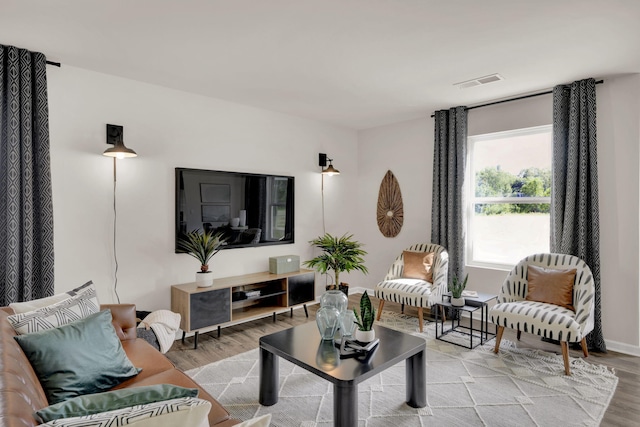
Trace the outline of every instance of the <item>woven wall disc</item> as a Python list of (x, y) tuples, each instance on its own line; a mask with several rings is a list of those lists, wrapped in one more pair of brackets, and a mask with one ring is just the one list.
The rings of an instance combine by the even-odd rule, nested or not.
[(380, 186), (377, 207), (377, 220), (378, 226), (382, 234), (386, 237), (394, 237), (398, 235), (403, 225), (403, 205), (401, 192), (399, 184), (393, 173), (389, 170), (385, 175)]

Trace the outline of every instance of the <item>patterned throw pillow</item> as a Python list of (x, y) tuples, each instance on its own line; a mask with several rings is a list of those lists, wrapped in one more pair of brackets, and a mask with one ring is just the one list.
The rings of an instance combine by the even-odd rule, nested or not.
[(67, 292), (57, 294), (53, 296), (29, 301), (8, 304), (9, 306), (13, 310), (15, 314), (21, 313), (25, 313), (49, 306), (70, 298), (93, 287), (93, 281), (89, 281), (84, 284)]
[(58, 427), (105, 427), (122, 426), (143, 427), (208, 426), (208, 414), (211, 408), (211, 402), (197, 398), (180, 398), (155, 403), (139, 405), (117, 410), (79, 417), (73, 417), (50, 421), (39, 426)]
[(91, 285), (75, 296), (67, 299), (55, 304), (29, 312), (16, 314), (7, 317), (17, 334), (26, 334), (58, 327), (84, 318), (92, 314), (99, 312), (100, 308), (95, 289)]

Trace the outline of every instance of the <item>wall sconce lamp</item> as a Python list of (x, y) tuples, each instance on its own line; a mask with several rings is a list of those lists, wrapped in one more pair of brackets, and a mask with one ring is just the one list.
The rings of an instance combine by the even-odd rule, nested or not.
[(114, 146), (107, 149), (103, 152), (104, 156), (120, 159), (136, 157), (137, 153), (133, 150), (125, 146), (123, 140), (123, 126), (107, 124), (106, 129), (107, 144), (113, 144)]
[(116, 196), (116, 163), (117, 159), (132, 158), (138, 156), (135, 151), (125, 146), (123, 140), (123, 126), (106, 124), (106, 140), (107, 144), (113, 144), (113, 146), (105, 150), (102, 155), (113, 158), (113, 209), (114, 213), (113, 222), (113, 244), (114, 262), (115, 266), (114, 271), (114, 285), (113, 289), (117, 299), (118, 304), (121, 302), (117, 291), (118, 279), (118, 264), (116, 238), (117, 234), (117, 219)]
[[(330, 175), (328, 176), (338, 175), (340, 174), (339, 170), (335, 169), (332, 164), (333, 159), (328, 158), (326, 154), (324, 153), (319, 153), (319, 166), (323, 168), (324, 168), (321, 173), (324, 175)], [(329, 162), (328, 166), (327, 167), (327, 162)]]

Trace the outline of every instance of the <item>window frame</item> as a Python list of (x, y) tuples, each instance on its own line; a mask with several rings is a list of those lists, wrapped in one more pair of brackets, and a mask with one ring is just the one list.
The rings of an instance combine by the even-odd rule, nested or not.
[[(483, 141), (546, 133), (552, 134), (553, 124), (544, 125), (496, 132), (470, 136), (467, 137), (468, 150), (467, 159), (465, 195), (466, 195), (465, 210), (465, 217), (464, 222), (466, 226), (465, 251), (466, 259), (465, 265), (472, 267), (488, 268), (510, 270), (516, 265), (516, 263), (510, 264), (499, 262), (484, 261), (474, 260), (473, 256), (474, 252), (474, 244), (473, 240), (470, 236), (474, 236), (473, 229), (474, 225), (473, 220), (476, 204), (551, 204), (551, 196), (545, 197), (476, 197), (475, 193), (476, 185), (476, 171), (473, 166), (475, 144)], [(551, 172), (553, 177), (553, 158), (551, 164)]]

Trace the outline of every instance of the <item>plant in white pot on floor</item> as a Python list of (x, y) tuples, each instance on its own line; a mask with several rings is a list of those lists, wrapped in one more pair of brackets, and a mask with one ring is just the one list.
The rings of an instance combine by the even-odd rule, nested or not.
[(449, 285), (449, 289), (451, 293), (451, 305), (458, 307), (465, 306), (465, 299), (461, 296), (466, 286), (468, 279), (468, 274), (466, 274), (464, 280), (462, 281), (459, 280), (454, 272), (451, 282)]
[(340, 289), (348, 296), (348, 284), (340, 282), (339, 276), (341, 272), (349, 272), (357, 270), (367, 275), (368, 269), (364, 264), (364, 260), (363, 256), (368, 254), (361, 247), (361, 243), (353, 239), (353, 235), (344, 234), (340, 238), (327, 233), (309, 242), (314, 246), (322, 250), (323, 253), (304, 263), (308, 267), (317, 269), (322, 274), (326, 274), (329, 270), (333, 270), (335, 278), (334, 284), (326, 286), (326, 290)]
[(214, 255), (218, 253), (225, 242), (221, 233), (214, 233), (210, 231), (201, 232), (200, 230), (195, 230), (185, 234), (178, 242), (178, 248), (189, 255), (197, 259), (201, 263), (200, 271), (196, 273), (196, 281), (199, 287), (207, 287), (213, 285), (213, 274), (209, 269), (209, 262)]
[(353, 310), (356, 320), (357, 328), (355, 332), (355, 340), (362, 342), (372, 342), (375, 338), (375, 330), (373, 330), (373, 325), (375, 317), (375, 308), (373, 308), (369, 297), (365, 289), (360, 301), (360, 313), (357, 312), (355, 306)]

